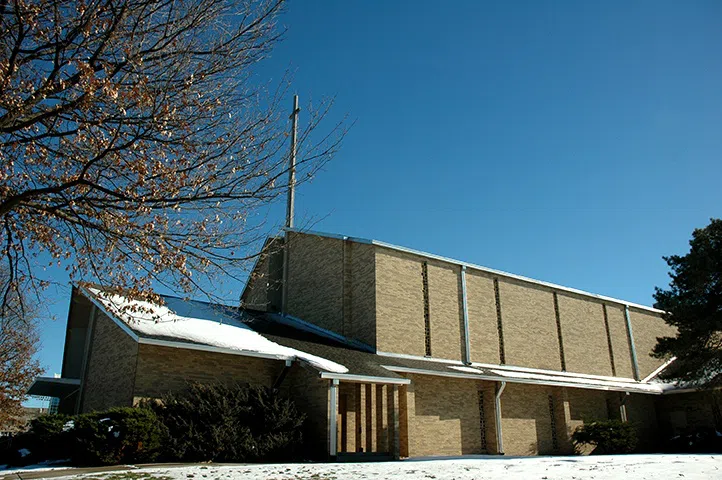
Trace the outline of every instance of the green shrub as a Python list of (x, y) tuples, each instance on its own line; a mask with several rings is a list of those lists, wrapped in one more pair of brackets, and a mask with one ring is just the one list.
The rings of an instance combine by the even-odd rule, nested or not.
[(305, 417), (298, 412), (293, 402), (280, 396), (272, 390), (261, 387), (192, 384), (184, 393), (166, 395), (160, 401), (151, 404), (165, 428), (164, 453), (165, 460), (187, 461), (245, 462), (254, 461), (280, 461), (293, 459), (301, 442), (301, 428)]
[(72, 459), (74, 465), (109, 465), (123, 463), (152, 462), (157, 457), (160, 448), (163, 429), (154, 412), (147, 408), (135, 408), (126, 407), (111, 409), (105, 412), (97, 412), (75, 416), (75, 426), (72, 432)]
[(605, 421), (597, 421), (579, 426), (572, 435), (572, 440), (578, 449), (584, 445), (591, 445), (596, 447), (593, 453), (598, 454), (613, 454), (628, 453), (633, 452), (637, 444), (637, 438), (635, 429), (631, 424), (617, 420), (607, 420)]
[[(7, 440), (7, 448), (4, 461), (16, 465), (23, 465), (46, 460), (57, 460), (70, 458), (71, 449), (70, 440), (68, 431), (72, 425), (70, 416), (58, 414), (56, 415), (43, 415), (30, 421), (28, 430)], [(19, 455), (21, 451), (30, 453), (26, 455)]]
[[(61, 414), (45, 415), (31, 421), (29, 430), (13, 438), (6, 455), (7, 461), (15, 465), (22, 465), (49, 460), (70, 459), (74, 465), (107, 465), (123, 463), (152, 462), (156, 458), (160, 450), (163, 428), (154, 412), (147, 408), (127, 408), (114, 408), (107, 411), (71, 416)], [(29, 450), (29, 455), (21, 456), (18, 451)]]

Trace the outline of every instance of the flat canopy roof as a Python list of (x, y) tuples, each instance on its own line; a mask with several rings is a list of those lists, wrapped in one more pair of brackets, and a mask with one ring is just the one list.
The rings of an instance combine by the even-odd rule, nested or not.
[(70, 395), (78, 389), (80, 385), (80, 379), (46, 377), (37, 377), (29, 389), (27, 393), (34, 396), (40, 396), (64, 398)]

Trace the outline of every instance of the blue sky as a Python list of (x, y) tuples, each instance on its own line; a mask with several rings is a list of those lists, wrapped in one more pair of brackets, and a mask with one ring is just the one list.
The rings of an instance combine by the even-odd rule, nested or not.
[[(692, 230), (721, 215), (722, 127), (722, 4), (718, 2), (548, 2), (329, 1), (293, 1), (280, 21), (288, 29), (284, 40), (258, 71), (258, 79), (279, 78), (288, 67), (295, 71), (295, 89), (304, 101), (336, 95), (334, 116), (348, 115), (355, 122), (339, 154), (314, 181), (300, 187), (297, 198), (297, 218), (312, 229), (381, 240), (643, 304), (651, 304), (654, 286), (668, 283), (663, 255), (686, 252)], [(48, 373), (59, 372), (70, 289), (48, 290), (48, 306), (57, 319), (43, 323), (41, 360)], [(285, 206), (279, 203), (270, 210), (271, 218), (281, 224)]]

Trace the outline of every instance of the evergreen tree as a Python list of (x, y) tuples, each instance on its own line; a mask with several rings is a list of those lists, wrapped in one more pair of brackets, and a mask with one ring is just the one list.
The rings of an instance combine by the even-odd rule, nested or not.
[(657, 288), (655, 293), (656, 307), (665, 311), (665, 321), (678, 329), (677, 337), (658, 337), (658, 343), (654, 349), (654, 356), (660, 358), (677, 357), (677, 368), (670, 369), (666, 377), (701, 382), (709, 380), (722, 371), (722, 219), (711, 219), (711, 223), (706, 227), (694, 230), (690, 244), (690, 252), (683, 256), (674, 255), (664, 258), (671, 270), (670, 274), (671, 280), (668, 290)]

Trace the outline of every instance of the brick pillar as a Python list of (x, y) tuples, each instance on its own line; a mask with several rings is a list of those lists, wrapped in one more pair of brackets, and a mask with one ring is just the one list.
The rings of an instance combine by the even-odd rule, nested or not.
[(365, 404), (366, 412), (365, 416), (366, 428), (366, 452), (370, 453), (375, 451), (376, 443), (375, 413), (374, 408), (375, 404), (373, 390), (374, 385), (368, 383), (365, 387)]
[(385, 386), (382, 384), (375, 384), (376, 396), (376, 434), (377, 452), (389, 452), (388, 443), (388, 434), (387, 430), (388, 426), (386, 412), (388, 407), (386, 404), (386, 397), (384, 394), (384, 390)]
[(487, 454), (499, 454), (496, 432), (497, 431), (496, 424), (495, 401), (496, 386), (495, 383), (483, 381), (482, 384), (482, 390), (484, 402), (484, 416)]
[(393, 457), (393, 458), (398, 460), (400, 457), (400, 433), (399, 404), (399, 389), (398, 385), (387, 385), (386, 389), (387, 391), (388, 431), (388, 439), (389, 451)]
[(355, 385), (356, 406), (356, 431), (355, 429), (356, 441), (355, 443), (357, 452), (361, 452), (365, 450), (366, 446), (366, 401), (365, 403), (366, 395), (366, 391), (365, 386), (359, 383)]
[(339, 428), (338, 437), (338, 451), (341, 453), (348, 453), (348, 443), (349, 439), (348, 433), (349, 427), (348, 396), (342, 392), (340, 388), (338, 403), (339, 414), (338, 415), (339, 420), (338, 423)]
[(399, 390), (398, 400), (399, 406), (399, 455), (402, 457), (409, 457), (409, 430), (408, 417), (409, 419), (408, 410), (408, 385), (402, 385)]
[(559, 453), (564, 454), (570, 454), (574, 452), (574, 448), (571, 439), (572, 430), (571, 425), (571, 417), (570, 404), (567, 389), (562, 387), (553, 389), (552, 397), (554, 401), (554, 416), (556, 435), (556, 439)]

